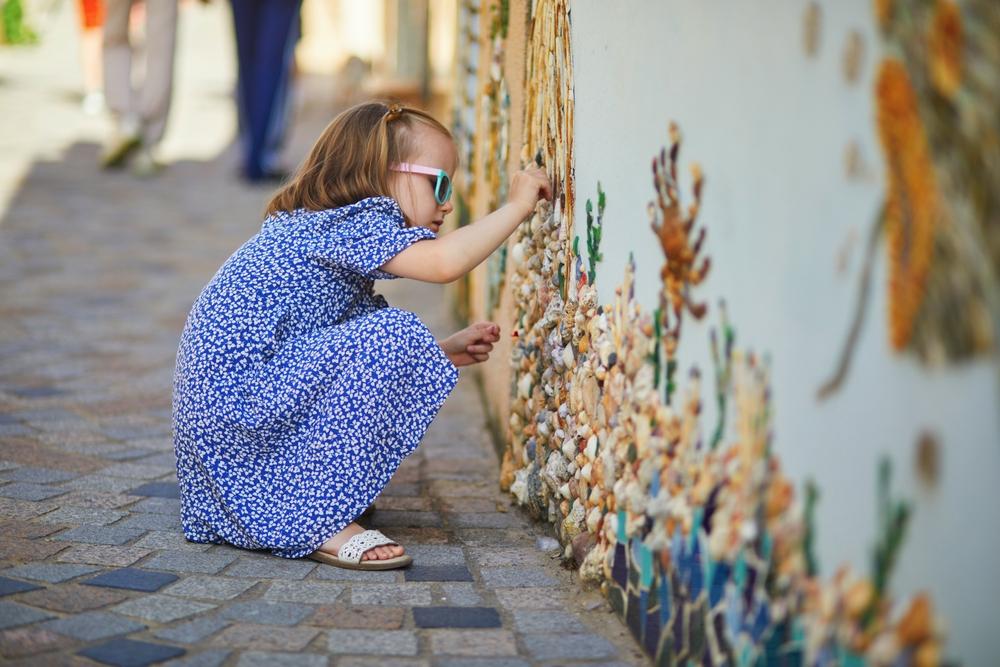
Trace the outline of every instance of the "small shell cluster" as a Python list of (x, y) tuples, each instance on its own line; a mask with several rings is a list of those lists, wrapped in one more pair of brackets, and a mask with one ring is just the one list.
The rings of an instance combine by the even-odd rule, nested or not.
[[(485, 145), (482, 157), (482, 179), (488, 194), (486, 205), (487, 210), (495, 210), (507, 198), (507, 180), (506, 176), (509, 150), (510, 100), (504, 69), (504, 64), (509, 18), (509, 0), (502, 0), (491, 6), (489, 45), (490, 59), (487, 78), (482, 91), (480, 127), (484, 129)], [(487, 279), (488, 289), (486, 312), (492, 312), (499, 302), (500, 294), (504, 288), (508, 250), (507, 245), (503, 245), (489, 258)]]

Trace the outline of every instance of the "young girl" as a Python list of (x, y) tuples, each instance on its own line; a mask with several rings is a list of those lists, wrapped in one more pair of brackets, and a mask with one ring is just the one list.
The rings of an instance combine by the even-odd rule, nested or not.
[(174, 385), (174, 434), (185, 536), (193, 542), (231, 544), (291, 558), (307, 556), (344, 567), (375, 570), (402, 567), (412, 562), (402, 547), (377, 531), (363, 529), (355, 522), (384, 488), (403, 459), (414, 450), (458, 378), (456, 367), (484, 361), (499, 337), (499, 326), (489, 322), (472, 325), (438, 343), (414, 314), (390, 307), (373, 289), (374, 279), (408, 278), (437, 283), (456, 281), (489, 256), (533, 210), (540, 196), (551, 197), (550, 184), (541, 169), (522, 170), (511, 179), (509, 202), (482, 220), (438, 238), (436, 233), (453, 207), (449, 197), (458, 154), (449, 131), (425, 112), (401, 106), (367, 102), (343, 112), (329, 124), (292, 180), (271, 201), (261, 230), (229, 258), (195, 301), (180, 341)]

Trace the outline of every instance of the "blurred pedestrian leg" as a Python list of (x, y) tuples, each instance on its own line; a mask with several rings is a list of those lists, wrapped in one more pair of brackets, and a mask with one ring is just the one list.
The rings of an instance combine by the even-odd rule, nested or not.
[(242, 176), (250, 181), (263, 181), (279, 179), (285, 175), (280, 162), (280, 152), (286, 132), (289, 113), (289, 90), (295, 44), (299, 35), (299, 15), (301, 0), (231, 0), (233, 13), (239, 74), (237, 97), (242, 155)]
[(83, 80), (83, 89), (82, 110), (89, 115), (97, 115), (105, 109), (103, 89), (102, 64), (102, 28), (104, 21), (104, 0), (78, 0), (80, 24), (80, 51)]
[(135, 168), (142, 176), (152, 173), (158, 168), (153, 153), (164, 134), (171, 101), (178, 11), (178, 0), (145, 0), (145, 74), (142, 81), (134, 86), (132, 72), (134, 56), (140, 50), (131, 41), (129, 33), (129, 13), (135, 0), (106, 0), (107, 4), (103, 48), (105, 99), (115, 121), (115, 129), (102, 158), (103, 165), (109, 168), (122, 166), (138, 148), (141, 152)]

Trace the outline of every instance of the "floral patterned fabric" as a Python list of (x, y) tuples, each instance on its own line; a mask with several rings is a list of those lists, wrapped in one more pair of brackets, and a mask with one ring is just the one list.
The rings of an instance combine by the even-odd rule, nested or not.
[(403, 459), (413, 451), (457, 381), (457, 370), (414, 314), (391, 307), (373, 291), (374, 279), (394, 278), (378, 268), (412, 243), (435, 236), (423, 227), (407, 228), (395, 200), (377, 196), (335, 210), (282, 212), (266, 218), (260, 231), (229, 258), (195, 301), (180, 341), (174, 383), (174, 439), (184, 532), (189, 541), (228, 544), (291, 558), (305, 556), (357, 518), (384, 488)]

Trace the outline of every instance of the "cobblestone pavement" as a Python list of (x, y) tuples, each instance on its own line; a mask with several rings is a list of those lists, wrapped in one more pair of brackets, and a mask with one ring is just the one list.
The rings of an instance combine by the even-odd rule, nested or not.
[[(584, 592), (549, 550), (546, 530), (525, 517), (497, 488), (498, 463), (489, 441), (473, 372), (466, 371), (418, 451), (405, 462), (377, 504), (373, 524), (406, 545), (416, 562), (405, 571), (364, 573), (229, 548), (188, 543), (181, 537), (170, 428), (170, 383), (178, 336), (191, 301), (225, 257), (256, 230), (267, 191), (243, 187), (232, 179), (231, 50), (225, 4), (185, 5), (182, 15), (177, 102), (165, 151), (173, 164), (156, 179), (145, 181), (95, 170), (102, 122), (81, 116), (72, 92), (77, 76), (71, 2), (45, 23), (41, 48), (0, 52), (0, 104), (6, 119), (0, 133), (0, 661), (16, 663), (141, 665), (164, 661), (179, 665), (395, 665), (513, 667), (524, 665), (645, 664), (636, 646), (596, 591)], [(439, 335), (449, 330), (445, 296), (436, 288), (395, 280), (382, 290), (393, 304), (418, 311)], [(326, 116), (319, 94), (301, 101), (292, 158), (299, 156)]]

